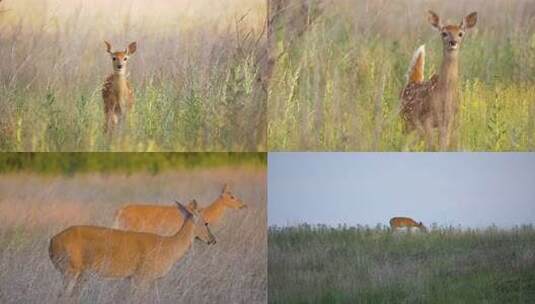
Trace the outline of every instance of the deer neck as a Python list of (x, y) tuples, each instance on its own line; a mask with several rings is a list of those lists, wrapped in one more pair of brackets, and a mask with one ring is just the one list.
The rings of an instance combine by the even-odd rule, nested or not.
[(114, 79), (113, 83), (114, 89), (118, 96), (116, 97), (122, 97), (127, 95), (128, 89), (126, 73), (124, 70), (119, 72), (114, 72)]
[(441, 65), (438, 83), (436, 88), (440, 91), (448, 91), (452, 92), (456, 90), (458, 82), (458, 73), (459, 57), (458, 52), (449, 52), (446, 50), (444, 50), (443, 60)]
[(179, 260), (187, 251), (191, 247), (194, 237), (195, 224), (192, 218), (188, 218), (190, 219), (186, 219), (183, 225), (179, 231), (175, 235), (165, 238), (168, 244), (175, 261)]
[(221, 217), (224, 212), (225, 209), (224, 200), (222, 197), (219, 197), (209, 206), (202, 210), (202, 215), (204, 220), (208, 223), (212, 223)]

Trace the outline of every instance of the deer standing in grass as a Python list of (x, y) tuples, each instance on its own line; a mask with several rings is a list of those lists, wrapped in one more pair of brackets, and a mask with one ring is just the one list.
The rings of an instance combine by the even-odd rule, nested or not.
[[(182, 218), (177, 209), (171, 206), (145, 205), (128, 205), (118, 210), (116, 214), (114, 228), (131, 231), (148, 232), (163, 235), (169, 235), (175, 233), (182, 225)], [(244, 203), (230, 191), (229, 185), (225, 185), (219, 197), (209, 206), (200, 210), (201, 217), (209, 224), (213, 224), (219, 221), (223, 215), (225, 210), (230, 208), (235, 209), (241, 209), (247, 207)]]
[(410, 218), (406, 217), (395, 217), (390, 219), (389, 223), (392, 230), (393, 231), (404, 228), (408, 228), (406, 229), (410, 230), (413, 228), (417, 228), (421, 231), (423, 232), (427, 232), (427, 228), (421, 223), (423, 222), (417, 222)]
[[(144, 290), (155, 282), (155, 280), (165, 276), (171, 269), (173, 265), (183, 257), (191, 246), (193, 241), (196, 237), (209, 244), (215, 244), (216, 240), (210, 231), (207, 224), (198, 213), (197, 203), (193, 200), (189, 205), (189, 209), (176, 202), (176, 207), (185, 223), (180, 230), (173, 235), (169, 237), (148, 233), (124, 231), (94, 226), (73, 226), (54, 236), (50, 241), (49, 254), (53, 264), (64, 275), (65, 291), (68, 296), (78, 295), (81, 284), (88, 273), (92, 273), (104, 278), (111, 278), (120, 279), (129, 278), (134, 286)], [(175, 220), (179, 220), (178, 216)]]
[(106, 134), (111, 134), (117, 125), (125, 119), (128, 110), (132, 108), (134, 101), (134, 96), (132, 88), (127, 79), (126, 69), (127, 67), (127, 62), (130, 56), (135, 53), (137, 46), (136, 42), (130, 43), (127, 48), (123, 51), (112, 52), (111, 44), (105, 41), (106, 49), (110, 55), (112, 60), (113, 73), (107, 77), (102, 90), (102, 95), (104, 102), (105, 119), (106, 119), (104, 130)]
[(409, 69), (407, 83), (401, 93), (401, 115), (405, 123), (406, 130), (411, 131), (415, 129), (426, 138), (428, 149), (434, 149), (433, 129), (438, 128), (440, 150), (446, 150), (450, 147), (451, 135), (454, 124), (454, 119), (458, 109), (458, 89), (459, 49), (466, 30), (475, 27), (477, 20), (477, 13), (473, 12), (464, 18), (459, 25), (443, 25), (436, 13), (428, 11), (428, 22), (440, 33), (443, 44), (443, 58), (439, 73), (434, 75), (428, 80), (424, 82), (425, 50), (425, 44), (419, 47), (414, 54)]

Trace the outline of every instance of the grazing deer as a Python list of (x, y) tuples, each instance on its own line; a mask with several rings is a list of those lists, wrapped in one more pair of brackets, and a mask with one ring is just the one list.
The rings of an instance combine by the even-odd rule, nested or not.
[(50, 241), (49, 254), (53, 264), (64, 275), (65, 290), (67, 295), (71, 296), (79, 293), (80, 286), (86, 274), (93, 273), (103, 278), (130, 279), (134, 286), (144, 289), (152, 284), (157, 279), (163, 277), (171, 270), (172, 266), (182, 258), (191, 246), (194, 238), (198, 238), (209, 244), (215, 244), (216, 240), (210, 231), (207, 224), (198, 213), (197, 204), (194, 200), (190, 203), (189, 210), (176, 201), (176, 206), (184, 222), (182, 228), (172, 236), (160, 236), (155, 234), (117, 230), (94, 226), (72, 226), (54, 236)]
[[(173, 206), (143, 205), (128, 205), (118, 210), (116, 214), (114, 228), (131, 231), (148, 232), (154, 233), (162, 235), (167, 235), (175, 233), (182, 225), (182, 220), (175, 220), (182, 215)], [(200, 214), (208, 224), (215, 224), (223, 215), (226, 208), (239, 209), (247, 207), (239, 198), (232, 194), (228, 185), (225, 185), (219, 197), (209, 206), (200, 210)]]
[(118, 125), (126, 116), (126, 112), (131, 109), (134, 102), (134, 95), (130, 84), (127, 79), (126, 69), (129, 56), (135, 53), (137, 46), (136, 41), (129, 44), (126, 50), (122, 51), (112, 52), (110, 43), (105, 40), (106, 49), (112, 58), (113, 73), (107, 77), (102, 90), (102, 95), (104, 102), (104, 108), (106, 119), (105, 125), (104, 127), (105, 133), (111, 134), (116, 125)]
[(392, 230), (393, 231), (403, 228), (407, 228), (409, 230), (414, 227), (419, 229), (423, 232), (427, 232), (427, 228), (420, 221), (419, 223), (410, 218), (406, 217), (395, 217), (390, 219), (389, 223)]
[(420, 46), (414, 54), (408, 71), (407, 82), (401, 94), (401, 116), (405, 123), (406, 131), (418, 130), (426, 139), (429, 150), (433, 148), (433, 129), (438, 127), (439, 135), (439, 145), (441, 150), (447, 150), (450, 145), (450, 139), (456, 113), (458, 109), (458, 83), (459, 49), (466, 30), (475, 27), (477, 20), (477, 13), (473, 12), (464, 18), (459, 25), (443, 25), (436, 13), (428, 11), (428, 22), (440, 33), (443, 44), (443, 58), (440, 70), (438, 75), (433, 75), (429, 80), (424, 81), (425, 45)]

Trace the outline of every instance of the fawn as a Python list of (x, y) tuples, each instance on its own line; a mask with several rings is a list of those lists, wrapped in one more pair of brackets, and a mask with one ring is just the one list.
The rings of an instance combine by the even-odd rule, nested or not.
[(428, 22), (440, 33), (443, 44), (443, 58), (439, 73), (434, 75), (428, 80), (424, 82), (425, 45), (420, 46), (414, 54), (408, 71), (407, 82), (401, 93), (401, 106), (400, 113), (405, 123), (405, 131), (411, 131), (416, 129), (420, 134), (424, 135), (429, 149), (433, 149), (433, 129), (438, 127), (439, 135), (439, 146), (441, 151), (449, 148), (451, 135), (455, 116), (458, 109), (458, 83), (459, 49), (466, 30), (475, 27), (477, 20), (477, 13), (473, 12), (464, 18), (459, 25), (443, 25), (438, 15), (432, 11), (428, 11)]
[(127, 110), (130, 110), (134, 102), (134, 95), (130, 84), (127, 79), (126, 70), (127, 62), (130, 55), (134, 54), (137, 48), (136, 41), (129, 44), (126, 50), (122, 51), (112, 52), (110, 43), (105, 41), (106, 48), (112, 59), (113, 73), (107, 77), (102, 89), (102, 95), (104, 102), (104, 108), (106, 119), (104, 129), (105, 133), (111, 134), (116, 125), (125, 118)]

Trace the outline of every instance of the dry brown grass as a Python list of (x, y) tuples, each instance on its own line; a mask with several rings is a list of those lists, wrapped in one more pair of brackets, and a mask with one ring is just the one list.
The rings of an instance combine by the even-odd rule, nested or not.
[[(222, 222), (211, 228), (219, 243), (210, 247), (196, 241), (191, 250), (172, 270), (169, 274), (158, 282), (159, 297), (153, 289), (144, 301), (166, 303), (266, 303), (267, 297), (266, 177), (263, 169), (224, 168), (215, 170), (199, 170), (164, 173), (155, 176), (140, 173), (129, 176), (88, 174), (71, 177), (46, 177), (16, 174), (0, 176), (0, 280), (0, 303), (54, 303), (62, 287), (60, 274), (54, 268), (48, 257), (48, 242), (50, 237), (71, 225), (85, 224), (111, 226), (115, 210), (126, 202), (150, 202), (169, 204), (175, 199), (185, 201), (195, 197), (201, 205), (207, 205), (217, 196), (223, 183), (228, 182), (239, 197), (248, 204), (249, 208), (225, 214)], [(93, 277), (82, 291), (81, 303), (135, 303), (126, 281), (103, 280)]]

